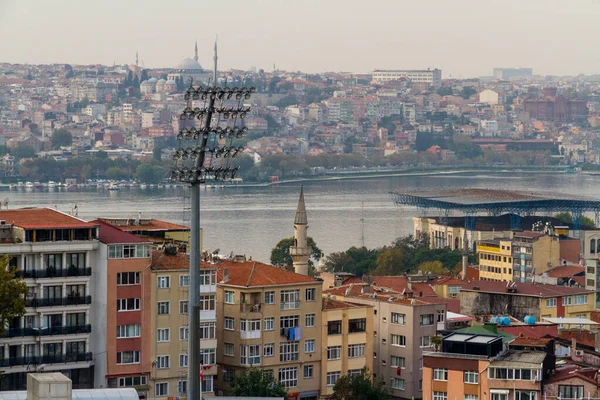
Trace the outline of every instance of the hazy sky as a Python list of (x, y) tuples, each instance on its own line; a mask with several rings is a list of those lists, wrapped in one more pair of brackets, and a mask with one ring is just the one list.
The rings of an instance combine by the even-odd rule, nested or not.
[(258, 67), (270, 71), (275, 63), (278, 68), (311, 72), (330, 71), (368, 72), (377, 68), (442, 68), (444, 78), (492, 75), (492, 67), (505, 66), (532, 67), (538, 74), (557, 74), (600, 73), (600, 0), (369, 0), (192, 0), (0, 0), (0, 62), (93, 64), (134, 63), (136, 48), (145, 67), (173, 67), (183, 57), (193, 57), (194, 40), (198, 38), (200, 63), (205, 67), (211, 68), (214, 37), (219, 34), (219, 69)]

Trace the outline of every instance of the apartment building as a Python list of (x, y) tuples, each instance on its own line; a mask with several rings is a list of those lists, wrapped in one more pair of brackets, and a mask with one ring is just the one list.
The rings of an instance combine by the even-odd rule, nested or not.
[(101, 221), (95, 221), (99, 226), (99, 247), (95, 261), (98, 272), (94, 277), (92, 315), (97, 329), (92, 330), (91, 339), (95, 360), (95, 387), (117, 388), (122, 387), (135, 387), (141, 397), (148, 397), (150, 392), (151, 352), (151, 285), (150, 267), (151, 243), (146, 240), (127, 233)]
[[(185, 397), (187, 393), (188, 341), (189, 333), (188, 310), (189, 288), (189, 255), (175, 252), (173, 248), (166, 247), (164, 251), (153, 251), (151, 269), (152, 273), (151, 284), (152, 299), (151, 312), (152, 318), (151, 341), (152, 366), (150, 394), (153, 399), (180, 397)], [(201, 266), (200, 283), (200, 342), (202, 382), (202, 394), (207, 395), (214, 395), (214, 380), (217, 374), (217, 318), (216, 313), (217, 265), (203, 262)]]
[(347, 375), (361, 374), (365, 366), (369, 371), (373, 371), (373, 341), (370, 335), (373, 330), (373, 306), (346, 302), (325, 297), (322, 301), (322, 314), (323, 318), (322, 329), (323, 346), (321, 350), (322, 369), (320, 379), (321, 383), (320, 392), (321, 396), (328, 396), (333, 394), (333, 388), (338, 379), (342, 376)]
[(92, 286), (98, 273), (97, 266), (93, 263), (94, 255), (98, 248), (98, 226), (52, 209), (43, 208), (0, 211), (0, 254), (8, 256), (10, 264), (17, 267), (19, 276), (25, 279), (29, 292), (26, 301), (26, 314), (9, 322), (4, 335), (0, 340), (0, 390), (25, 390), (28, 372), (61, 372), (72, 380), (74, 388), (93, 388), (93, 369), (94, 361), (91, 350), (90, 335), (94, 322), (90, 316), (90, 310)]
[(436, 336), (438, 330), (445, 330), (446, 303), (433, 303), (438, 298), (432, 298), (432, 303), (427, 303), (427, 298), (410, 298), (408, 293), (404, 294), (388, 289), (382, 289), (366, 284), (349, 284), (324, 291), (331, 299), (373, 306), (374, 315), (373, 330), (373, 379), (382, 381), (393, 398), (422, 398), (422, 357), (423, 351), (432, 349), (431, 337)]
[(512, 281), (513, 277), (512, 268), (513, 270), (512, 245), (512, 240), (508, 239), (491, 239), (489, 240), (483, 240), (478, 242), (476, 252), (479, 264), (480, 280), (505, 281)]
[(215, 385), (215, 393), (227, 393), (232, 379), (250, 366), (269, 371), (287, 388), (291, 396), (301, 399), (317, 399), (320, 391), (322, 335), (322, 283), (310, 277), (252, 261), (231, 261), (218, 262), (220, 282), (217, 286), (217, 313), (219, 320), (217, 327), (217, 362), (222, 370)]
[(524, 231), (526, 232), (515, 233), (512, 244), (513, 266), (513, 281), (518, 282), (532, 282), (534, 274), (540, 274), (553, 268), (560, 265), (560, 244), (558, 236), (548, 235), (542, 232)]
[(189, 243), (189, 235), (190, 229), (186, 226), (159, 220), (153, 218), (143, 217), (140, 212), (137, 217), (131, 218), (99, 218), (99, 220), (106, 223), (114, 226), (123, 231), (146, 239), (155, 245), (161, 247), (167, 244), (177, 244), (182, 252), (186, 252), (187, 247)]
[(404, 78), (409, 80), (414, 83), (427, 84), (435, 88), (441, 87), (442, 79), (442, 71), (439, 69), (428, 69), (426, 70), (375, 70), (373, 73), (373, 81), (380, 83), (397, 80)]

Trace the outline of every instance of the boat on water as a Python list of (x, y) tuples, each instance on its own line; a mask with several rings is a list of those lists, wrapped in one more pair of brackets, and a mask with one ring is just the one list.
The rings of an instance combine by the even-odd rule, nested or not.
[(31, 182), (26, 182), (25, 184), (25, 188), (34, 188), (34, 184)]
[(108, 190), (111, 191), (116, 191), (120, 190), (120, 187), (116, 184), (113, 183), (108, 186)]
[(49, 181), (47, 185), (49, 189), (50, 188), (54, 188), (58, 185), (53, 181)]
[(43, 186), (39, 181), (35, 181), (33, 185), (35, 189), (36, 188), (42, 188)]
[(147, 185), (145, 184), (141, 184), (140, 187), (140, 189), (146, 189), (147, 187)]
[(24, 187), (24, 183), (19, 181), (17, 184), (17, 188), (22, 188)]

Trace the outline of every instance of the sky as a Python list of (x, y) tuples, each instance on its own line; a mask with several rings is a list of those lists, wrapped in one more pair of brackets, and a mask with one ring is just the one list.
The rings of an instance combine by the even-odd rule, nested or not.
[(116, 0), (0, 0), (0, 62), (22, 63), (117, 64), (134, 63), (136, 50), (146, 68), (174, 67), (182, 58), (193, 57), (194, 40), (198, 39), (200, 63), (206, 68), (212, 68), (213, 43), (218, 34), (220, 70), (257, 68), (272, 71), (274, 64), (279, 69), (314, 73), (330, 71), (369, 72), (375, 69), (412, 69), (441, 68), (444, 78), (464, 78), (491, 75), (493, 67), (531, 67), (537, 75), (600, 74), (600, 0), (307, 0)]

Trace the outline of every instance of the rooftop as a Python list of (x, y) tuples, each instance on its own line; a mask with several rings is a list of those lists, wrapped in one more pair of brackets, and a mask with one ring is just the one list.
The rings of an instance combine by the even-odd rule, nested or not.
[(589, 294), (595, 292), (578, 287), (573, 287), (550, 285), (534, 283), (518, 283), (513, 286), (514, 291), (507, 291), (507, 282), (474, 280), (469, 282), (461, 288), (461, 292), (466, 291), (476, 291), (486, 293), (494, 293), (510, 295), (529, 296), (545, 298), (579, 294)]
[(540, 367), (546, 357), (546, 353), (541, 351), (530, 351), (508, 350), (499, 356), (490, 363), (490, 367), (506, 367), (510, 368), (521, 367), (523, 368)]
[(21, 208), (23, 209), (5, 210), (0, 211), (0, 220), (6, 221), (6, 224), (12, 224), (24, 229), (41, 229), (64, 228), (86, 228), (95, 227), (99, 224), (84, 221), (80, 219), (53, 209), (47, 208)]
[(189, 228), (183, 225), (176, 224), (151, 218), (97, 218), (101, 221), (114, 226), (123, 231), (128, 232), (151, 231), (189, 231)]
[(406, 276), (373, 276), (372, 279), (373, 284), (379, 287), (391, 289), (398, 292), (404, 291), (413, 293), (415, 297), (437, 297), (436, 293), (428, 283), (424, 282), (410, 282)]
[(245, 287), (258, 287), (269, 286), (317, 283), (321, 283), (313, 278), (305, 275), (298, 274), (269, 265), (254, 261), (238, 262), (232, 260), (222, 261), (215, 264), (219, 270), (220, 280), (226, 268), (228, 272), (229, 278), (226, 282), (221, 282), (226, 285)]
[(562, 265), (564, 266), (559, 266), (549, 270), (545, 272), (549, 277), (558, 278), (566, 278), (585, 273), (585, 267), (578, 265)]
[(533, 337), (518, 337), (509, 344), (512, 346), (541, 346), (546, 347), (549, 342), (553, 342), (555, 340), (551, 338)]
[(99, 239), (101, 243), (108, 244), (124, 244), (143, 243), (147, 243), (147, 240), (131, 234), (125, 232), (115, 227), (100, 220), (96, 220), (91, 222), (96, 223), (100, 226), (99, 235)]
[(514, 336), (504, 332), (497, 330), (496, 324), (489, 324), (485, 325), (475, 325), (454, 331), (460, 333), (475, 335), (494, 335), (498, 336), (502, 338), (503, 342), (509, 342), (513, 340)]
[(322, 299), (322, 310), (344, 309), (351, 308), (370, 307), (372, 306), (361, 304), (357, 304), (344, 301), (336, 300), (327, 297)]

